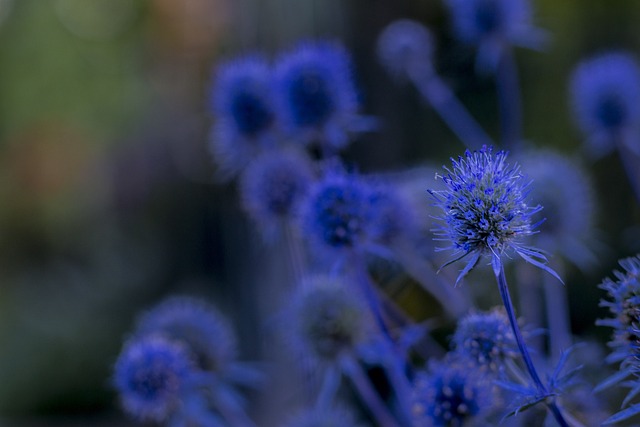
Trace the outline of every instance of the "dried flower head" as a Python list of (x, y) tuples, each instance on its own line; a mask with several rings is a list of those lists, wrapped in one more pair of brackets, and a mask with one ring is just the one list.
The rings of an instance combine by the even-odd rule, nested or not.
[(193, 371), (193, 367), (187, 350), (180, 344), (160, 336), (147, 336), (126, 343), (115, 365), (114, 383), (126, 411), (140, 420), (150, 420), (161, 422), (167, 419), (179, 408), (185, 385)]

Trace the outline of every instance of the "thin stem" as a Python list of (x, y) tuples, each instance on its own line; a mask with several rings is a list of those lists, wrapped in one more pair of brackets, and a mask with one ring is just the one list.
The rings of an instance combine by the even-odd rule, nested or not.
[[(540, 286), (540, 270), (531, 264), (527, 263), (518, 263), (516, 266), (517, 288), (518, 299), (521, 310), (521, 315), (527, 320), (527, 324), (535, 328), (544, 328), (543, 301)], [(529, 339), (529, 346), (536, 352), (542, 354), (544, 347), (544, 338), (542, 334), (537, 334)]]
[(316, 401), (316, 408), (321, 410), (329, 408), (332, 401), (340, 385), (341, 376), (335, 366), (329, 366), (325, 371), (322, 385)]
[(287, 253), (291, 268), (296, 284), (304, 283), (303, 279), (305, 270), (305, 262), (303, 258), (303, 250), (297, 234), (296, 234), (291, 221), (284, 221), (282, 227), (285, 240), (286, 251)]
[[(500, 270), (496, 277), (501, 297), (507, 313), (514, 336), (528, 372), (535, 384), (538, 391), (541, 395), (549, 395), (548, 391), (546, 387), (542, 382), (536, 370), (519, 327), (509, 292), (503, 265), (500, 261)], [(569, 427), (560, 410), (553, 399), (547, 399), (546, 404), (551, 411), (558, 424), (563, 427)]]
[(493, 141), (458, 99), (451, 90), (436, 74), (424, 75), (418, 75), (411, 73), (410, 78), (423, 98), (429, 103), (451, 130), (462, 142), (468, 149), (478, 149), (485, 145), (489, 146), (493, 145)]
[(522, 142), (522, 106), (520, 89), (517, 68), (512, 48), (508, 45), (504, 45), (501, 50), (500, 58), (497, 69), (496, 78), (496, 84), (498, 99), (500, 119), (501, 135), (503, 147), (508, 148), (519, 148)]
[(371, 384), (359, 363), (351, 357), (348, 356), (342, 359), (341, 364), (343, 370), (346, 376), (350, 379), (356, 390), (371, 413), (376, 420), (377, 424), (381, 426), (396, 427), (400, 427), (400, 425), (394, 418), (387, 407), (378, 394), (373, 388)]

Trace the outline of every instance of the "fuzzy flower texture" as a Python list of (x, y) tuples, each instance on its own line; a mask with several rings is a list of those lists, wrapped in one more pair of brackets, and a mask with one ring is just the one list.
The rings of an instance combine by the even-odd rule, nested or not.
[(440, 177), (446, 186), (444, 190), (429, 190), (435, 201), (435, 205), (444, 212), (438, 219), (442, 221), (440, 228), (435, 230), (438, 240), (452, 242), (449, 246), (440, 250), (452, 249), (455, 257), (445, 265), (469, 256), (469, 260), (457, 279), (456, 284), (475, 266), (483, 255), (490, 255), (496, 275), (501, 267), (501, 255), (510, 248), (528, 262), (557, 276), (555, 272), (545, 265), (546, 258), (540, 251), (523, 245), (521, 239), (532, 234), (539, 223), (532, 224), (531, 217), (542, 209), (541, 205), (529, 206), (526, 201), (528, 182), (523, 178), (518, 165), (510, 165), (506, 162), (507, 154), (504, 150), (494, 154), (492, 148), (484, 146), (481, 150), (472, 152), (468, 151), (456, 160), (452, 158), (452, 169), (444, 167), (448, 173)]

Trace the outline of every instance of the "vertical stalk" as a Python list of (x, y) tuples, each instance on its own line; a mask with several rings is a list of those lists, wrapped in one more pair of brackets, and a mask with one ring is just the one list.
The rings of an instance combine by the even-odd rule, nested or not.
[[(548, 274), (541, 274), (543, 281), (543, 290), (545, 298), (547, 315), (547, 326), (549, 331), (550, 349), (550, 354), (554, 357), (559, 356), (562, 352), (570, 347), (572, 338), (571, 334), (570, 321), (568, 310), (567, 292), (565, 287), (557, 283), (555, 279), (552, 280), (552, 276)], [(555, 270), (560, 273), (558, 269)]]
[[(542, 395), (547, 395), (548, 391), (546, 387), (542, 382), (536, 370), (519, 327), (509, 292), (503, 265), (501, 261), (498, 261), (500, 265), (500, 270), (496, 277), (501, 297), (503, 301), (517, 345), (522, 356), (527, 370), (535, 385), (538, 391)], [(565, 427), (569, 427), (555, 401), (550, 399), (545, 402), (560, 426)]]
[(522, 109), (521, 96), (516, 62), (514, 57), (512, 48), (507, 45), (503, 45), (502, 47), (496, 75), (496, 85), (498, 98), (502, 143), (504, 148), (509, 148), (513, 149), (520, 148), (522, 141)]

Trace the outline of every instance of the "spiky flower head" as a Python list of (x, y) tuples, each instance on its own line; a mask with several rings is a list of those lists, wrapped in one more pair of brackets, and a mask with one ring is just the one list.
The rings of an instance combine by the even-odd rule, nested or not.
[(454, 363), (435, 363), (431, 365), (429, 371), (418, 374), (414, 382), (412, 401), (414, 427), (459, 427), (471, 424), (481, 419), (492, 407), (494, 391), (489, 381), (467, 366), (460, 364)]
[(454, 258), (447, 264), (469, 256), (469, 261), (458, 277), (457, 282), (474, 267), (482, 255), (490, 255), (496, 275), (501, 265), (501, 255), (510, 248), (525, 260), (556, 275), (553, 271), (543, 263), (546, 259), (543, 254), (536, 250), (522, 245), (521, 240), (534, 233), (536, 225), (531, 223), (531, 217), (543, 208), (539, 206), (529, 206), (526, 199), (529, 183), (521, 173), (518, 165), (509, 165), (506, 161), (508, 152), (500, 151), (494, 154), (492, 148), (484, 146), (481, 150), (471, 152), (467, 150), (464, 157), (460, 156), (457, 160), (452, 159), (452, 168), (445, 167), (447, 173), (439, 177), (447, 187), (443, 190), (430, 190), (436, 205), (444, 212), (438, 219), (442, 221), (440, 228), (435, 230), (438, 240), (450, 242), (450, 246), (440, 249), (450, 249), (454, 251)]
[(250, 216), (266, 231), (283, 219), (291, 218), (304, 198), (313, 179), (312, 167), (308, 159), (300, 153), (277, 151), (264, 154), (252, 161), (242, 175), (240, 189), (243, 206)]
[(115, 365), (114, 385), (120, 396), (122, 404), (126, 411), (136, 418), (144, 421), (149, 420), (160, 422), (164, 421), (179, 409), (184, 389), (194, 369), (187, 350), (180, 344), (160, 336), (147, 336), (126, 343)]
[(377, 55), (383, 66), (395, 77), (424, 78), (433, 72), (432, 65), (433, 44), (432, 37), (428, 29), (417, 21), (406, 19), (401, 19), (393, 22), (386, 27), (378, 38), (377, 47)]
[(499, 308), (486, 313), (471, 313), (460, 320), (452, 340), (457, 356), (462, 359), (469, 360), (480, 369), (491, 372), (498, 372), (505, 359), (517, 357), (518, 353), (517, 344), (505, 312)]
[(300, 351), (309, 355), (319, 362), (334, 363), (343, 354), (353, 352), (356, 348), (366, 337), (368, 326), (368, 316), (366, 308), (362, 302), (341, 279), (319, 276), (309, 278), (301, 288), (294, 301), (291, 314), (291, 323), (294, 329), (292, 335), (294, 345), (298, 346)]
[(285, 427), (355, 427), (360, 426), (356, 422), (352, 413), (342, 408), (333, 408), (318, 410), (320, 409), (314, 408), (302, 411), (293, 417), (290, 421), (285, 424)]
[(243, 167), (252, 156), (272, 140), (276, 121), (272, 72), (266, 61), (258, 55), (249, 55), (220, 64), (216, 69), (209, 99), (209, 109), (215, 120), (211, 138), (211, 149), (216, 161), (225, 173), (235, 173)]
[(530, 45), (537, 36), (532, 25), (532, 12), (529, 0), (448, 0), (448, 5), (452, 15), (454, 28), (459, 38), (470, 43), (479, 43), (488, 41), (507, 42), (518, 45)]
[(358, 104), (349, 56), (341, 45), (325, 41), (304, 42), (292, 50), (281, 56), (276, 65), (276, 79), (277, 89), (276, 93), (279, 116), (285, 128), (296, 138), (304, 142), (316, 141), (335, 149), (341, 148), (348, 143), (347, 132), (351, 123), (357, 118)]
[(599, 287), (605, 290), (609, 299), (601, 301), (601, 306), (608, 307), (613, 317), (599, 320), (596, 324), (613, 328), (613, 339), (609, 344), (614, 350), (607, 360), (612, 363), (621, 361), (625, 364), (633, 363), (635, 366), (640, 360), (640, 255), (620, 260), (619, 263), (624, 271), (614, 271), (615, 281), (607, 277)]
[(543, 205), (546, 218), (545, 226), (535, 238), (535, 244), (545, 251), (559, 254), (579, 267), (586, 269), (594, 265), (596, 260), (593, 248), (597, 243), (595, 228), (595, 216), (596, 204), (594, 200), (594, 192), (587, 172), (574, 160), (559, 153), (549, 150), (538, 150), (521, 153), (520, 158), (522, 167), (526, 169), (528, 177), (536, 184), (531, 190), (532, 197)]
[(217, 310), (202, 300), (192, 297), (178, 296), (168, 298), (141, 316), (138, 322), (136, 332), (137, 336), (156, 335), (161, 335), (181, 344), (189, 351), (194, 362), (200, 369), (207, 371), (220, 372), (236, 357), (236, 338), (227, 321)]
[(640, 125), (640, 106), (637, 101), (640, 96), (640, 67), (635, 59), (630, 53), (622, 52), (610, 52), (587, 59), (578, 64), (571, 77), (571, 101), (576, 120), (581, 129), (587, 136), (592, 149), (597, 155), (612, 149), (617, 141), (625, 142), (627, 135)]
[(358, 176), (330, 170), (321, 181), (315, 183), (309, 191), (309, 196), (301, 209), (301, 218), (304, 229), (310, 238), (319, 243), (323, 247), (331, 249), (347, 249), (360, 247), (368, 241), (372, 217), (370, 199), (371, 187)]

